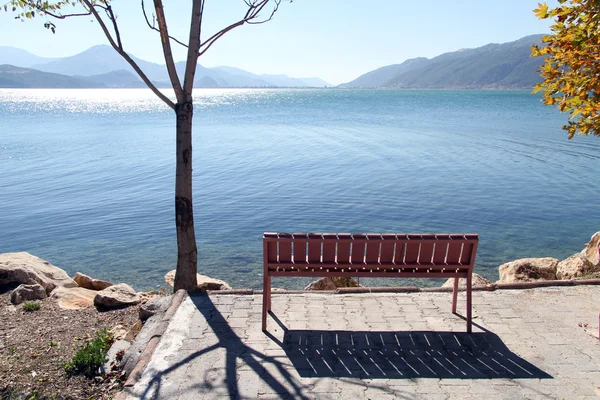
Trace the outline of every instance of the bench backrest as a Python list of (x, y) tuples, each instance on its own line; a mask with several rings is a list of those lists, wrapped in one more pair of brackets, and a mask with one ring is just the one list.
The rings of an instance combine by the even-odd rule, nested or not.
[(362, 275), (404, 272), (416, 273), (420, 272), (440, 274), (471, 273), (474, 265), (478, 239), (477, 234), (393, 234), (305, 233), (265, 233), (263, 237), (265, 271), (272, 275), (274, 271), (283, 274), (304, 275), (326, 275), (339, 272), (345, 272), (341, 275), (351, 275), (356, 272)]

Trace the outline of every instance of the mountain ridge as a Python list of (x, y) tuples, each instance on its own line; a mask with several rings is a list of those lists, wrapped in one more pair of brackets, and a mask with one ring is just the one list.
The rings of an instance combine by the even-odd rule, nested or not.
[(519, 89), (530, 88), (541, 79), (536, 71), (543, 62), (541, 58), (530, 57), (530, 48), (535, 43), (539, 43), (544, 34), (538, 34), (524, 37), (512, 42), (500, 43), (492, 43), (473, 49), (463, 49), (453, 52), (444, 53), (430, 59), (424, 58), (409, 59), (400, 64), (388, 65), (366, 73), (351, 81), (337, 86), (343, 88), (385, 88), (418, 89)]
[[(39, 57), (24, 50), (13, 47), (4, 47), (8, 56), (0, 57), (0, 64), (9, 64), (18, 67), (29, 68), (43, 72), (69, 76), (90, 81), (100, 81), (111, 87), (144, 87), (143, 83), (131, 66), (108, 45), (97, 45), (71, 56), (52, 59)], [(258, 75), (233, 67), (221, 67), (209, 68), (198, 64), (193, 87), (241, 88), (246, 87), (316, 87), (333, 86), (317, 78), (294, 78), (283, 75)], [(128, 53), (152, 82), (158, 87), (170, 87), (170, 81), (167, 70), (165, 65), (149, 62)], [(185, 67), (185, 61), (176, 62), (177, 73), (182, 78)], [(127, 72), (132, 74), (135, 80), (122, 73)]]

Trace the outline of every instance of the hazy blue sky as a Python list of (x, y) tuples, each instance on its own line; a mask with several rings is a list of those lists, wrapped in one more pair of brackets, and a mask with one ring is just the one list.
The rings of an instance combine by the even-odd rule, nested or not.
[[(291, 3), (284, 2), (273, 20), (263, 25), (243, 26), (231, 32), (214, 45), (198, 62), (207, 67), (223, 65), (238, 67), (254, 73), (281, 73), (296, 77), (319, 77), (333, 84), (349, 81), (375, 68), (422, 56), (430, 58), (445, 52), (516, 40), (526, 35), (549, 32), (549, 21), (538, 21), (532, 12), (539, 0), (441, 0), (419, 1), (391, 0), (296, 0)], [(24, 22), (15, 21), (12, 14), (0, 12), (0, 44), (22, 48), (40, 56), (70, 56), (97, 44), (108, 43), (98, 26), (88, 17), (59, 21), (56, 36), (42, 27), (44, 19), (38, 18)], [(127, 51), (143, 59), (163, 64), (159, 35), (149, 30), (142, 17), (139, 1), (115, 0), (112, 5), (118, 16), (124, 44)], [(243, 0), (207, 0), (204, 31), (207, 35), (238, 19), (243, 13)], [(164, 0), (170, 30), (173, 35), (186, 41), (189, 24), (189, 2)], [(183, 48), (174, 45), (176, 61), (184, 59)], [(153, 0), (146, 0), (150, 9)], [(547, 3), (553, 6), (557, 2), (553, 0)]]

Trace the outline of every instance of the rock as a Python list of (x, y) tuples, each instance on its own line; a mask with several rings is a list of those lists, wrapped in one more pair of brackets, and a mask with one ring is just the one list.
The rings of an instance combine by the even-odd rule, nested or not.
[(25, 301), (38, 300), (48, 298), (45, 289), (41, 285), (37, 284), (27, 285), (21, 284), (12, 292), (10, 296), (10, 300), (12, 304), (16, 305), (20, 304)]
[(73, 279), (79, 286), (88, 289), (98, 291), (105, 289), (113, 285), (111, 282), (106, 281), (92, 278), (86, 275), (77, 271)]
[(19, 252), (17, 253), (8, 253), (0, 254), (0, 286), (15, 284), (39, 284), (45, 289), (47, 296), (57, 287), (75, 288), (78, 285), (67, 275), (65, 271), (37, 257), (25, 252)]
[(359, 287), (358, 283), (351, 278), (341, 278), (323, 277), (313, 282), (306, 286), (304, 290), (335, 290), (339, 287)]
[(596, 232), (591, 238), (586, 247), (581, 253), (581, 257), (589, 263), (594, 267), (600, 268), (600, 232)]
[[(478, 274), (474, 273), (472, 275), (472, 286), (486, 286), (492, 283), (492, 282)], [(441, 287), (449, 287), (453, 288), (455, 278), (449, 278)], [(459, 289), (462, 290), (466, 289), (466, 278), (459, 278)]]
[(113, 371), (118, 370), (122, 360), (124, 353), (130, 348), (131, 344), (125, 340), (116, 340), (112, 345), (108, 352), (106, 356), (106, 361), (101, 368), (101, 374), (105, 375)]
[[(197, 290), (230, 290), (232, 289), (230, 285), (224, 281), (206, 276), (197, 274)], [(164, 277), (165, 281), (169, 286), (174, 287), (174, 283), (175, 275), (176, 270), (171, 270)]]
[(139, 317), (141, 321), (145, 321), (152, 316), (159, 312), (164, 312), (168, 308), (171, 303), (171, 297), (158, 297), (148, 301), (140, 306), (139, 313)]
[(106, 309), (120, 308), (138, 304), (140, 301), (140, 297), (131, 286), (123, 283), (114, 285), (107, 288), (96, 293), (93, 302), (96, 307)]
[(64, 309), (75, 310), (87, 307), (92, 306), (94, 298), (98, 292), (80, 287), (68, 288), (60, 287), (52, 291), (51, 298), (57, 302), (58, 306)]
[(110, 329), (110, 333), (113, 335), (115, 340), (119, 340), (124, 339), (128, 332), (128, 330), (125, 326), (121, 325), (117, 325)]
[(499, 270), (500, 278), (499, 282), (503, 283), (520, 282), (527, 282), (541, 280), (556, 280), (556, 271), (559, 260), (554, 258), (525, 258), (500, 265)]
[(132, 344), (131, 348), (127, 350), (123, 359), (122, 364), (123, 370), (129, 374), (134, 369), (152, 337), (163, 335), (163, 330), (161, 330), (162, 322), (165, 313), (172, 303), (174, 295), (169, 296), (163, 297), (167, 303), (166, 307), (160, 307), (155, 314), (146, 320), (143, 325), (143, 328), (136, 337)]
[(563, 280), (567, 280), (587, 275), (596, 272), (600, 271), (600, 265), (595, 266), (581, 256), (581, 254), (575, 254), (562, 261), (558, 264), (556, 273), (557, 279)]
[(308, 285), (306, 286), (304, 290), (335, 290), (338, 288), (337, 287), (332, 277), (324, 277), (312, 282)]
[(143, 321), (139, 320), (133, 325), (132, 325), (125, 335), (124, 340), (129, 341), (127, 342), (132, 343), (137, 335), (141, 330), (143, 326), (142, 322)]

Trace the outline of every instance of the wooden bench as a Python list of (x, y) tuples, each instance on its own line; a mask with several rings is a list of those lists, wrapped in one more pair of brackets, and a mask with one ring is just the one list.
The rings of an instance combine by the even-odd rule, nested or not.
[(271, 277), (283, 276), (308, 277), (326, 277), (455, 278), (452, 301), (452, 312), (456, 314), (456, 307), (459, 278), (466, 278), (466, 312), (467, 332), (472, 332), (472, 274), (478, 242), (478, 234), (389, 234), (307, 233), (263, 233), (264, 271), (262, 322), (262, 330), (267, 331), (267, 315), (271, 308)]

